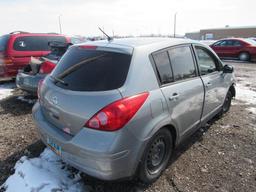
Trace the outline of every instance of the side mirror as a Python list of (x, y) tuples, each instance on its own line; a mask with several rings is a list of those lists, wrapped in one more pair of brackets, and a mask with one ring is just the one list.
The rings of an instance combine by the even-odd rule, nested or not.
[(223, 68), (223, 73), (233, 73), (234, 69), (233, 70), (233, 66), (227, 65), (226, 64)]

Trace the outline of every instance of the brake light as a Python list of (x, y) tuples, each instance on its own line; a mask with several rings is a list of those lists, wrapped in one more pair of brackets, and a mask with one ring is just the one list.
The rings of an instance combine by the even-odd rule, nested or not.
[(80, 45), (79, 48), (86, 49), (91, 49), (95, 50), (97, 47), (98, 46), (90, 45)]
[(44, 79), (41, 79), (38, 84), (37, 93), (38, 99), (40, 99), (40, 92)]
[(149, 95), (148, 91), (147, 93), (142, 93), (137, 95), (121, 99), (110, 104), (105, 107), (98, 112), (89, 120), (86, 122), (85, 127), (101, 130), (106, 131), (115, 131), (122, 128), (136, 113), (144, 103)]
[(46, 61), (42, 63), (40, 67), (39, 73), (43, 74), (47, 74), (51, 73), (51, 71), (55, 68), (55, 64), (49, 61)]

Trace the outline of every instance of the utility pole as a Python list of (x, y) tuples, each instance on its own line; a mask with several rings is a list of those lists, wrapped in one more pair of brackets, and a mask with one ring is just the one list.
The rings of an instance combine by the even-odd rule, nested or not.
[(174, 15), (174, 34), (173, 36), (175, 39), (176, 35), (176, 21), (177, 11)]
[(61, 21), (61, 15), (58, 16), (59, 26), (59, 30), (60, 34), (62, 34), (62, 30)]

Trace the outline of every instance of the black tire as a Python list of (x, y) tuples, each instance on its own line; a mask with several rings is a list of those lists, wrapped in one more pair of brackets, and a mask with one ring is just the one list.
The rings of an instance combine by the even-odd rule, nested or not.
[(242, 61), (249, 61), (250, 59), (250, 54), (246, 52), (243, 52), (239, 54), (239, 60)]
[(230, 108), (231, 105), (232, 95), (231, 91), (229, 90), (225, 98), (224, 105), (223, 103), (222, 110), (222, 114), (224, 114), (228, 112)]
[(154, 182), (155, 181), (156, 181), (168, 164), (170, 158), (172, 154), (173, 148), (173, 143), (172, 136), (169, 130), (165, 128), (162, 128), (152, 137), (147, 145), (141, 162), (139, 168), (138, 176), (140, 181), (145, 184), (149, 184)]

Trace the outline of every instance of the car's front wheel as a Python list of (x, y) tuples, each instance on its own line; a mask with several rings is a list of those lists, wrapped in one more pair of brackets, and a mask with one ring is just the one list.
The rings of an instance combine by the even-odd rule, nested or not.
[(152, 137), (147, 146), (144, 152), (144, 153), (139, 169), (139, 179), (144, 183), (150, 184), (151, 183), (155, 181), (161, 174), (164, 169), (165, 169), (167, 165), (173, 150), (173, 143), (172, 136), (170, 132), (167, 128), (162, 128)]

